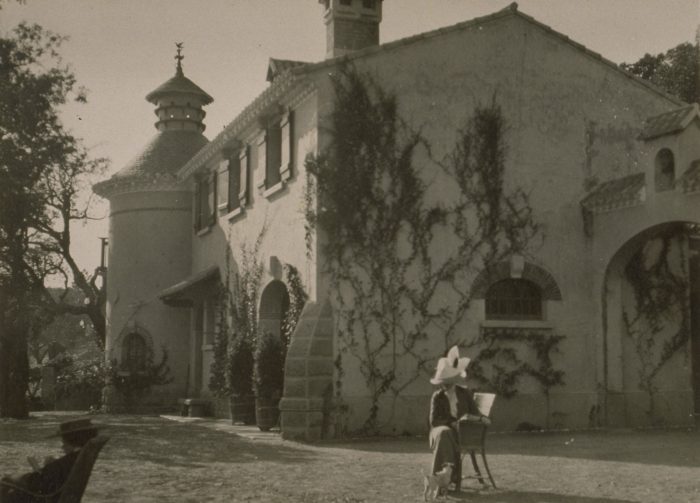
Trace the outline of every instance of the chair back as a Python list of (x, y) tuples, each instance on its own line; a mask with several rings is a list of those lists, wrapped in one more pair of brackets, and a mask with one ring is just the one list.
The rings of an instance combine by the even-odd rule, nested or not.
[(97, 436), (89, 441), (82, 447), (78, 456), (64, 484), (61, 489), (60, 496), (56, 503), (79, 503), (81, 500), (91, 474), (93, 467), (100, 452), (103, 447), (110, 438), (106, 436)]
[(483, 416), (491, 417), (490, 416), (491, 409), (495, 400), (496, 395), (492, 393), (487, 393), (476, 392), (474, 395), (474, 399), (478, 408)]

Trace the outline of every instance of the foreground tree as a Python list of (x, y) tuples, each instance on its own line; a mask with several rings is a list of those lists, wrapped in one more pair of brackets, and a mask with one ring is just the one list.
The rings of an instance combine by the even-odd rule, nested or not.
[(700, 50), (698, 42), (694, 44), (686, 42), (657, 55), (646, 54), (634, 64), (623, 63), (619, 66), (637, 76), (650, 81), (671, 94), (689, 103), (700, 102)]
[[(36, 25), (21, 24), (9, 35), (0, 37), (0, 313), (0, 417), (24, 418), (28, 415), (26, 394), (29, 372), (27, 351), (32, 315), (41, 303), (55, 313), (87, 314), (94, 326), (101, 347), (104, 342), (104, 317), (101, 309), (99, 288), (78, 265), (71, 254), (70, 222), (88, 218), (89, 199), (81, 206), (80, 196), (90, 177), (104, 168), (104, 159), (91, 159), (79, 140), (66, 131), (59, 118), (60, 107), (70, 100), (85, 102), (84, 92), (77, 87), (74, 75), (61, 61), (57, 50), (65, 39)], [(46, 286), (46, 280), (56, 275), (63, 277), (66, 289), (71, 282), (83, 291), (86, 300), (80, 305), (69, 304), (66, 295), (52, 296)]]

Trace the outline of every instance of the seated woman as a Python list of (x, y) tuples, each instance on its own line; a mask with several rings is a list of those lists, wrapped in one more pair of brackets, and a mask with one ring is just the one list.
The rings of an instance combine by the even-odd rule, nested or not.
[(444, 357), (439, 359), (435, 375), (431, 380), (432, 384), (440, 387), (431, 396), (430, 417), (430, 446), (433, 452), (432, 473), (438, 473), (447, 462), (453, 464), (452, 481), (455, 485), (455, 490), (459, 491), (461, 487), (461, 459), (458, 434), (458, 420), (465, 420), (490, 424), (489, 418), (481, 414), (474, 400), (472, 391), (466, 385), (466, 368), (470, 360), (467, 356), (460, 358), (457, 346), (453, 346)]
[(51, 437), (61, 437), (63, 450), (65, 455), (57, 459), (47, 458), (43, 468), (32, 458), (28, 459), (35, 470), (16, 478), (4, 477), (0, 480), (0, 503), (14, 503), (51, 502), (59, 500), (58, 494), (53, 498), (35, 497), (25, 491), (36, 494), (45, 495), (53, 494), (62, 487), (78, 457), (81, 448), (98, 433), (97, 427), (91, 423), (91, 419), (80, 419), (60, 423), (59, 432)]

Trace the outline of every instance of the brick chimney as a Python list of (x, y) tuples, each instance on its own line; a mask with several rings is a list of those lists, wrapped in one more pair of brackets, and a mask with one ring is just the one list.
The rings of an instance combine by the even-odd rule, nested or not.
[(361, 49), (379, 44), (379, 25), (382, 15), (382, 0), (318, 0), (324, 7), (324, 21), (327, 27), (326, 44), (326, 59), (344, 55)]

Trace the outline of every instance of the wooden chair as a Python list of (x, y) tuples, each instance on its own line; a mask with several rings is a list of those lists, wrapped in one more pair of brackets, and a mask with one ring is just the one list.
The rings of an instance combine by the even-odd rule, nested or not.
[[(460, 449), (462, 456), (462, 466), (464, 470), (464, 461), (467, 454), (469, 454), (476, 475), (472, 476), (463, 476), (462, 479), (477, 478), (482, 484), (486, 485), (485, 481), (477, 464), (476, 453), (480, 453), (485, 470), (493, 487), (496, 488), (495, 482), (489, 468), (486, 457), (486, 437), (488, 426), (481, 423), (469, 422), (465, 420), (459, 422), (459, 435)], [(474, 398), (479, 409), (483, 415), (489, 417), (491, 409), (496, 395), (488, 393), (475, 393)]]
[(0, 481), (0, 485), (6, 486), (12, 489), (29, 495), (37, 501), (48, 502), (52, 501), (58, 503), (79, 503), (81, 500), (91, 474), (95, 462), (101, 450), (109, 439), (107, 436), (97, 436), (89, 441), (81, 450), (66, 480), (60, 489), (52, 493), (46, 494), (40, 494), (29, 491), (21, 486), (13, 484), (9, 481), (5, 480)]

